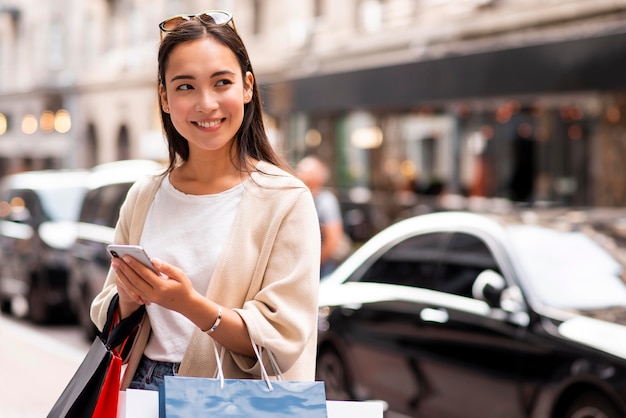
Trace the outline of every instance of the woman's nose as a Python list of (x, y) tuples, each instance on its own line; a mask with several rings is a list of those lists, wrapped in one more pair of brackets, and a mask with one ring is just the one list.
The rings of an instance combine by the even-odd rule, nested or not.
[(208, 91), (203, 91), (198, 95), (198, 99), (196, 103), (195, 110), (199, 112), (204, 112), (206, 113), (217, 109), (218, 105), (218, 101), (216, 96), (212, 92)]

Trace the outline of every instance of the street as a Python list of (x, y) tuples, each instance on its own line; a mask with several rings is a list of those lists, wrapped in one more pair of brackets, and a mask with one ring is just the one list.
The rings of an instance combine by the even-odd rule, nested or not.
[(44, 418), (80, 364), (90, 345), (76, 325), (35, 326), (26, 321), (0, 315), (0, 362), (2, 366), (2, 379), (0, 379), (0, 418)]

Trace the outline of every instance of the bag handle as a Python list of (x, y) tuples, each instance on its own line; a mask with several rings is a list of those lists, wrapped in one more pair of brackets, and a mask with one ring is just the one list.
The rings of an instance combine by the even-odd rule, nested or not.
[(114, 326), (112, 326), (118, 314), (119, 300), (119, 295), (115, 294), (109, 305), (107, 312), (107, 319), (100, 337), (104, 344), (109, 348), (113, 348), (119, 346), (128, 338), (135, 328), (141, 321), (145, 312), (145, 305), (141, 305), (137, 310), (127, 317), (121, 320)]
[[(261, 378), (265, 381), (269, 391), (273, 391), (273, 387), (270, 379), (262, 360), (262, 353), (263, 347), (262, 347), (252, 342), (252, 346), (260, 366), (261, 370)], [(222, 363), (225, 349), (222, 345), (221, 352), (218, 354), (217, 346), (217, 342), (214, 341), (213, 347), (217, 365), (217, 377), (220, 381), (220, 389), (224, 389), (224, 376)], [(275, 374), (278, 380), (284, 380), (282, 373), (272, 352), (268, 350), (266, 350), (269, 359)]]

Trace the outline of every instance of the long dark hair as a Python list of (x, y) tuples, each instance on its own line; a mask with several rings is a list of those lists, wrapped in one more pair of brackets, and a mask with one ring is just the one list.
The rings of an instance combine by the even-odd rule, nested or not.
[[(274, 151), (267, 137), (263, 121), (263, 113), (260, 95), (255, 76), (251, 101), (244, 105), (244, 114), (241, 126), (237, 132), (235, 140), (231, 142), (231, 156), (234, 164), (242, 170), (250, 172), (254, 168), (247, 165), (250, 157), (259, 160), (269, 162), (291, 172), (291, 170), (285, 160)], [(239, 35), (229, 25), (220, 25), (204, 22), (198, 19), (194, 19), (183, 23), (165, 36), (160, 45), (158, 55), (158, 74), (160, 87), (165, 90), (165, 72), (171, 52), (179, 44), (207, 37), (213, 38), (228, 48), (235, 54), (241, 69), (243, 81), (245, 83), (245, 73), (249, 72), (254, 75), (247, 51)], [(180, 161), (187, 161), (189, 156), (189, 145), (187, 141), (175, 128), (168, 113), (164, 112), (161, 106), (161, 119), (165, 135), (168, 143), (169, 159), (169, 165), (167, 172), (173, 170)]]

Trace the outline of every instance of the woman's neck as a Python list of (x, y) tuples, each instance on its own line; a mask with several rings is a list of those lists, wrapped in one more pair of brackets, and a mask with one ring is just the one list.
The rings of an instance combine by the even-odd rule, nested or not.
[(246, 180), (249, 176), (247, 169), (240, 169), (238, 165), (238, 161), (221, 156), (216, 158), (208, 158), (205, 154), (204, 158), (197, 157), (191, 158), (170, 172), (170, 181), (175, 188), (184, 193), (196, 195), (216, 194), (228, 190)]

